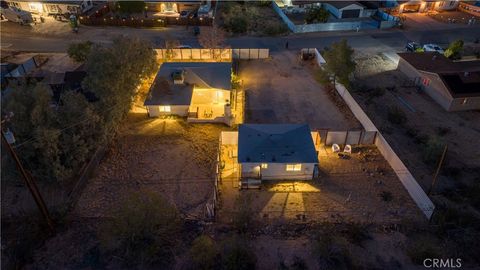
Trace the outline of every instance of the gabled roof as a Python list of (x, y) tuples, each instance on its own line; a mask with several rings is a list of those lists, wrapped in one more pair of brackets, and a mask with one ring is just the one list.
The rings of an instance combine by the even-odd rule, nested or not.
[(365, 7), (360, 3), (355, 1), (327, 1), (329, 2), (324, 2), (331, 5), (338, 9), (342, 9), (348, 6), (352, 5), (356, 5), (361, 7)]
[[(150, 89), (150, 92), (143, 105), (190, 105), (194, 86), (201, 88), (216, 88), (226, 90), (231, 90), (231, 63), (215, 63), (188, 62), (184, 63), (163, 63)], [(184, 84), (174, 84), (172, 74), (179, 70), (183, 71), (184, 77)]]
[(398, 55), (412, 66), (419, 71), (433, 73), (438, 75), (450, 93), (454, 98), (461, 97), (480, 96), (480, 60), (468, 61), (453, 61), (438, 52), (425, 52), (423, 53), (398, 53)]
[(239, 126), (238, 151), (238, 162), (242, 163), (247, 162), (282, 163), (318, 163), (318, 159), (311, 134), (310, 128), (305, 124), (243, 124)]

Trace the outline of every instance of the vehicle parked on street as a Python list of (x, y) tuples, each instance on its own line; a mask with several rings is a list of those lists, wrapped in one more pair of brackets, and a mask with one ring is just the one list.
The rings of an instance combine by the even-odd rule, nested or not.
[(437, 52), (443, 54), (444, 52), (444, 50), (439, 46), (435, 44), (427, 44), (423, 45), (423, 50), (426, 52)]
[(421, 45), (415, 42), (408, 42), (406, 46), (405, 47), (406, 51), (410, 52), (414, 52), (418, 50), (417, 49), (421, 48)]

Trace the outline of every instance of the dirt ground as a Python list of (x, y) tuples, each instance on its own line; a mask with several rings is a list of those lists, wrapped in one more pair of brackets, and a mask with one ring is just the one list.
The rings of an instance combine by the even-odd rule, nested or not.
[[(356, 99), (385, 137), (394, 150), (400, 157), (424, 189), (429, 189), (433, 176), (435, 166), (425, 164), (422, 159), (422, 153), (424, 146), (408, 133), (414, 131), (421, 135), (439, 139), (442, 142), (448, 144), (447, 162), (444, 167), (449, 168), (455, 168), (460, 170), (460, 175), (450, 178), (450, 182), (443, 174), (438, 180), (439, 187), (461, 179), (466, 180), (479, 177), (480, 151), (474, 146), (480, 137), (480, 111), (447, 112), (425, 93), (419, 91), (409, 83), (407, 78), (401, 72), (396, 70), (396, 64), (381, 55), (364, 55), (359, 57), (357, 70), (362, 70), (361, 74), (357, 72), (357, 86), (365, 85), (368, 90), (377, 87), (386, 89), (382, 96), (372, 97), (367, 91), (352, 91)], [(395, 106), (401, 109), (407, 117), (406, 125), (402, 126), (395, 125), (387, 121), (387, 113), (390, 106)]]
[[(397, 223), (407, 220), (422, 222), (424, 218), (420, 211), (410, 197), (393, 171), (375, 147), (355, 148), (349, 159), (342, 159), (330, 149), (322, 146), (319, 155), (319, 162), (320, 174), (319, 178), (311, 181), (272, 181), (264, 183), (261, 190), (239, 190), (237, 182), (232, 178), (222, 179), (221, 188), (221, 205), (219, 220), (225, 223), (231, 222), (236, 210), (236, 201), (238, 197), (247, 198), (252, 212), (259, 221), (264, 224), (281, 221), (290, 222), (354, 222), (384, 224)], [(387, 194), (391, 199), (384, 199), (381, 194)], [(226, 155), (222, 155), (223, 160)]]
[(309, 71), (309, 65), (313, 65), (313, 62), (304, 62), (299, 60), (299, 56), (294, 52), (284, 52), (280, 53), (272, 53), (270, 60), (240, 61), (239, 70), (240, 77), (243, 81), (246, 95), (246, 123), (308, 123), (311, 129), (324, 129), (343, 130), (359, 128), (362, 127), (355, 118), (339, 110), (337, 106), (330, 100), (325, 90), (315, 80)]
[(114, 208), (118, 202), (133, 191), (146, 189), (160, 193), (176, 205), (181, 212), (187, 215), (202, 218), (205, 204), (213, 195), (215, 165), (219, 134), (223, 130), (227, 130), (227, 126), (208, 124), (187, 124), (184, 120), (176, 119), (168, 119), (148, 118), (145, 112), (137, 110), (130, 113), (119, 135), (110, 148), (109, 152), (97, 169), (94, 177), (90, 180), (77, 205), (74, 214), (80, 217), (101, 217), (110, 216), (110, 209)]

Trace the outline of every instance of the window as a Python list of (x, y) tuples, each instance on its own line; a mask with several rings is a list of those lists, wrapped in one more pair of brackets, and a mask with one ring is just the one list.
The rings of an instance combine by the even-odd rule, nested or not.
[(286, 167), (286, 171), (300, 171), (301, 169), (301, 164), (287, 164)]
[(465, 98), (463, 99), (461, 104), (464, 105), (468, 102), (468, 98)]
[(266, 163), (262, 163), (261, 166), (262, 169), (267, 169), (268, 168), (268, 164)]
[(159, 106), (159, 111), (162, 112), (171, 112), (171, 106)]

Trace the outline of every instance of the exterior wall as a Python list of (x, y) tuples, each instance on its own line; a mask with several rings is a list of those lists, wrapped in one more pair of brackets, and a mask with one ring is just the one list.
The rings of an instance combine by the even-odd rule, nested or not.
[(333, 6), (327, 3), (325, 3), (324, 6), (326, 9), (327, 10), (333, 15), (337, 18), (341, 18), (341, 10), (340, 10)]
[(453, 10), (457, 9), (458, 5), (459, 5), (459, 1), (457, 0), (447, 0), (443, 1), (438, 1), (440, 2), (436, 3), (435, 8), (437, 10)]
[[(441, 106), (446, 110), (449, 110), (452, 99), (448, 92), (438, 76), (436, 75), (418, 71), (412, 66), (407, 62), (401, 58), (399, 60), (397, 69), (401, 71), (409, 78), (413, 80), (422, 87), (425, 92)], [(424, 80), (429, 80), (428, 84), (424, 84)]]
[(150, 117), (157, 117), (167, 115), (187, 116), (189, 106), (187, 105), (172, 105), (171, 108), (171, 112), (160, 112), (159, 110), (159, 106), (155, 105), (156, 106), (146, 106), (147, 108), (148, 113)]
[[(454, 98), (450, 106), (449, 111), (453, 111), (472, 110), (480, 110), (480, 97), (467, 97), (463, 98)], [(463, 103), (466, 98), (466, 102), (464, 105)]]
[[(312, 180), (315, 164), (311, 163), (302, 163), (301, 170), (299, 171), (286, 171), (286, 167), (287, 163), (268, 163), (268, 168), (264, 169), (260, 168), (261, 163), (241, 163), (241, 167), (242, 177), (255, 177), (260, 172), (262, 180)], [(295, 164), (293, 162), (287, 164)]]
[[(190, 1), (192, 2), (175, 2), (176, 8), (179, 13), (185, 10), (190, 11), (197, 10), (200, 6), (200, 1), (196, 2), (194, 1)], [(148, 11), (153, 12), (162, 12), (162, 4), (165, 4), (165, 2), (146, 2), (146, 4)]]
[(56, 1), (42, 3), (40, 2), (7, 1), (10, 6), (16, 7), (25, 11), (31, 12), (35, 14), (79, 14), (83, 12), (87, 11), (93, 7), (92, 0), (88, 0), (86, 1), (82, 1), (81, 5), (75, 4), (67, 4), (60, 2), (54, 2)]

